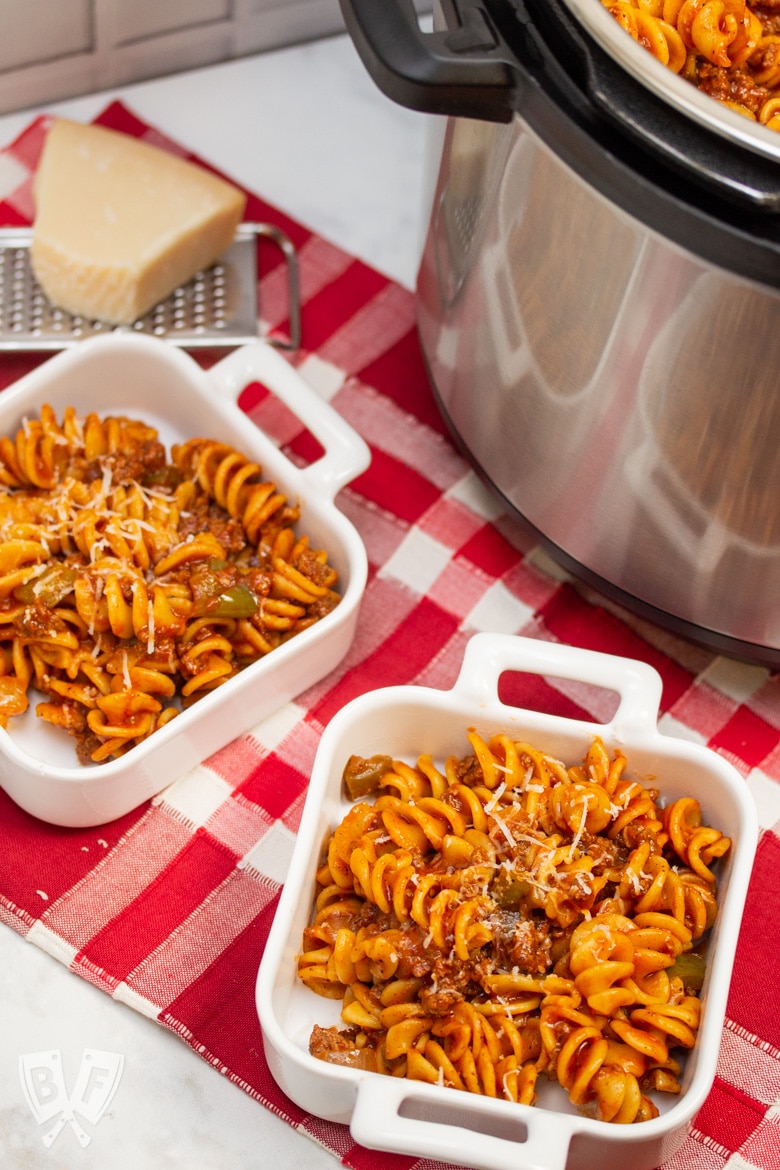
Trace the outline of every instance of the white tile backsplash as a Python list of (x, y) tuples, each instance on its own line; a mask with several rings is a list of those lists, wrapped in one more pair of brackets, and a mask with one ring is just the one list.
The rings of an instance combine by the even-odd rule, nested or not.
[[(114, 0), (0, 0), (0, 113), (42, 107), (51, 102), (309, 40), (344, 31), (338, 0)], [(423, 0), (419, 10), (430, 10)]]

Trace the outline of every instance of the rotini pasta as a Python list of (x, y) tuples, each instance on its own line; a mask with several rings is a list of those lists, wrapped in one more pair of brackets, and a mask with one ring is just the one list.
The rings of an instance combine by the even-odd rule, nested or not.
[(700, 1020), (704, 939), (717, 914), (716, 864), (732, 844), (718, 829), (702, 824), (698, 802), (684, 797), (662, 807), (657, 789), (628, 774), (626, 757), (595, 738), (580, 765), (568, 766), (531, 745), (499, 733), (488, 740), (469, 730), (470, 755), (447, 759), (441, 771), (426, 754), (414, 766), (383, 756), (350, 759), (343, 776), (352, 807), (328, 838), (317, 874), (316, 904), (296, 961), (299, 979), (317, 994), (341, 1001), (342, 1027), (314, 1027), (310, 1052), (322, 1060), (533, 1105), (540, 1076), (559, 1083), (576, 1106), (606, 1122), (633, 1123), (658, 1115), (651, 1092), (680, 1093), (681, 1056), (694, 1045)]
[(761, 123), (773, 130), (780, 130), (780, 25), (775, 4), (743, 0), (601, 0), (604, 5), (623, 28), (667, 67), (741, 115)]
[(0, 439), (0, 725), (27, 710), (31, 689), (40, 693), (36, 714), (74, 736), (80, 761), (99, 763), (122, 754), (176, 716), (182, 705), (189, 705), (330, 612), (338, 604), (337, 575), (325, 551), (312, 549), (308, 537), (297, 532), (301, 509), (263, 476), (261, 467), (227, 445), (198, 438), (173, 446), (169, 456), (153, 427), (128, 417), (80, 417), (68, 406), (60, 423), (50, 405), (43, 405), (38, 419), (26, 419), (15, 436)]

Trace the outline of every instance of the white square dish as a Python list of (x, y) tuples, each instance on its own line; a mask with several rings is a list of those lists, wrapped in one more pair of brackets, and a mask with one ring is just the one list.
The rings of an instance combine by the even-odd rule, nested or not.
[[(366, 1147), (464, 1165), (480, 1170), (652, 1170), (670, 1157), (682, 1143), (690, 1121), (705, 1100), (714, 1079), (732, 967), (757, 838), (757, 815), (744, 781), (726, 760), (699, 744), (662, 735), (657, 728), (661, 681), (655, 669), (641, 662), (534, 640), (484, 633), (470, 639), (458, 679), (450, 692), (406, 685), (371, 692), (346, 705), (327, 726), (318, 749), (293, 859), (257, 977), (256, 1004), (271, 1072), (284, 1092), (299, 1106), (327, 1120), (348, 1124), (355, 1140)], [(718, 869), (718, 915), (708, 942), (706, 976), (702, 992), (702, 1020), (693, 1050), (686, 1057), (679, 1096), (653, 1095), (660, 1115), (632, 1125), (613, 1124), (580, 1114), (557, 1084), (541, 1086), (535, 1107), (324, 1062), (308, 1053), (312, 1026), (340, 1025), (341, 1002), (314, 995), (298, 978), (296, 959), (311, 915), (316, 873), (324, 842), (352, 805), (343, 791), (342, 773), (349, 757), (381, 754), (413, 764), (421, 753), (429, 753), (437, 764), (459, 751), (471, 726), (486, 739), (500, 730), (568, 763), (579, 763), (597, 734), (611, 753), (618, 747), (626, 756), (632, 775), (652, 775), (662, 804), (689, 795), (700, 802), (704, 823), (719, 826), (733, 843)], [(603, 725), (510, 707), (498, 699), (499, 680), (506, 671), (583, 681), (616, 692), (619, 702), (612, 720)]]
[[(311, 537), (312, 546), (325, 548), (337, 573), (341, 601), (330, 613), (233, 677), (118, 758), (99, 765), (79, 765), (71, 738), (36, 716), (33, 701), (27, 714), (10, 719), (8, 730), (0, 728), (0, 784), (21, 807), (45, 821), (70, 827), (103, 824), (133, 809), (330, 672), (343, 658), (352, 640), (367, 576), (367, 556), (358, 532), (334, 503), (337, 492), (368, 466), (371, 456), (365, 443), (328, 403), (318, 396), (280, 354), (262, 341), (235, 350), (206, 372), (183, 350), (157, 339), (127, 332), (87, 340), (47, 361), (0, 394), (0, 435), (12, 435), (47, 402), (59, 418), (67, 405), (79, 414), (126, 415), (155, 426), (165, 447), (197, 436), (226, 442), (261, 464), (265, 474), (302, 507), (300, 531)], [(240, 394), (253, 382), (266, 387), (307, 427), (325, 453), (308, 467), (298, 468), (256, 427), (238, 405)]]

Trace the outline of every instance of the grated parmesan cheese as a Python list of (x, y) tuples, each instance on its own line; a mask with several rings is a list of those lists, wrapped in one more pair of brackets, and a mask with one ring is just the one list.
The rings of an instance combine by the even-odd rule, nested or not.
[(147, 642), (147, 653), (153, 654), (155, 650), (155, 626), (153, 600), (150, 598), (147, 604), (148, 633)]
[(494, 822), (511, 846), (515, 846), (515, 840), (509, 828), (503, 820), (494, 811), (491, 815)]
[(506, 789), (506, 782), (502, 782), (495, 791), (489, 802), (485, 803), (484, 810), (487, 814), (492, 814), (494, 810), (497, 806)]
[(107, 498), (112, 487), (112, 471), (111, 466), (107, 464), (104, 468), (101, 484), (101, 492), (103, 499)]
[(584, 831), (587, 819), (588, 811), (588, 806), (586, 801), (582, 807), (582, 813), (579, 826), (575, 835), (571, 842), (569, 851), (568, 860), (572, 862)]

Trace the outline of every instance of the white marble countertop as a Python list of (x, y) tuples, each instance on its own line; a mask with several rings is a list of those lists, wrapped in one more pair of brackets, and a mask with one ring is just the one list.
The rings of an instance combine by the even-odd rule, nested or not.
[[(4, 1170), (138, 1170), (188, 1167), (194, 1170), (292, 1170), (303, 1164), (313, 1170), (337, 1167), (336, 1158), (284, 1124), (210, 1067), (177, 1037), (105, 995), (0, 924), (0, 1164)], [(48, 106), (47, 110), (87, 122), (117, 96), (135, 112), (301, 222), (408, 287), (413, 287), (426, 219), (426, 194), (431, 178), (427, 157), (439, 121), (401, 109), (382, 96), (365, 72), (350, 41), (343, 36)], [(110, 1110), (93, 1130), (91, 1144), (81, 1149), (69, 1127), (47, 1148), (23, 1093), (18, 1064), (24, 1055), (60, 1049), (67, 1085), (72, 1087), (85, 1047), (124, 1055), (124, 1067)], [(0, 144), (12, 141), (37, 110), (0, 116)]]

